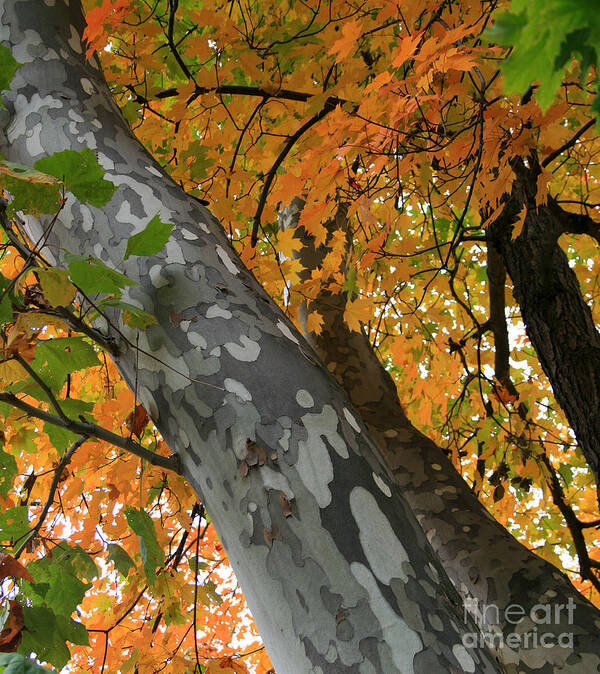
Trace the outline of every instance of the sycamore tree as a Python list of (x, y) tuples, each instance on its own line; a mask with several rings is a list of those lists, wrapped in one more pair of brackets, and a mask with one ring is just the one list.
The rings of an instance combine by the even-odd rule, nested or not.
[[(597, 50), (592, 2), (503, 3), (442, 0), (210, 3), (187, 0), (6, 0), (0, 8), (0, 109), (1, 323), (0, 580), (0, 668), (32, 672), (42, 665), (92, 672), (266, 672), (273, 665), (277, 672), (588, 672), (600, 668), (600, 541), (597, 491), (600, 465), (600, 340), (598, 324)], [(262, 645), (231, 569), (236, 573), (266, 649)]]

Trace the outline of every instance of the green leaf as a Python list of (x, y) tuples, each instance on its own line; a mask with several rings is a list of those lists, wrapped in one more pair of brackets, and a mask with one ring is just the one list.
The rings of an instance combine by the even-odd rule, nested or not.
[(39, 170), (56, 177), (64, 182), (66, 188), (80, 201), (99, 208), (108, 203), (116, 190), (116, 186), (111, 182), (104, 180), (105, 171), (100, 165), (94, 153), (90, 149), (86, 148), (79, 152), (65, 150), (39, 160), (33, 165)]
[(9, 192), (12, 197), (7, 209), (8, 216), (12, 217), (19, 211), (35, 215), (40, 214), (55, 214), (60, 210), (61, 199), (57, 184), (53, 182), (48, 184), (40, 182), (29, 182), (24, 179), (18, 179), (0, 172), (0, 187)]
[(534, 82), (539, 83), (535, 91), (535, 97), (543, 110), (553, 103), (564, 74), (564, 68), (569, 66), (573, 56), (579, 57), (583, 83), (589, 68), (596, 65), (600, 51), (600, 18), (597, 13), (597, 0), (546, 0), (542, 2), (524, 2), (520, 0), (512, 0), (510, 11), (498, 13), (491, 28), (486, 31), (486, 36), (495, 43), (513, 47), (502, 67), (505, 92), (524, 94)]
[[(10, 50), (6, 47), (0, 44), (0, 91), (9, 89), (13, 77), (20, 65), (13, 57)], [(0, 99), (0, 108), (5, 108), (5, 107)]]
[(35, 585), (24, 581), (22, 585), (22, 593), (29, 598), (33, 605), (51, 608), (55, 614), (69, 617), (81, 602), (86, 592), (91, 585), (83, 582), (79, 578), (90, 579), (98, 575), (97, 569), (92, 559), (79, 546), (72, 546), (63, 541), (60, 545), (53, 548), (52, 555), (32, 562), (28, 565), (28, 569), (35, 581)]
[(8, 542), (12, 539), (16, 540), (24, 535), (29, 531), (28, 510), (28, 506), (16, 506), (0, 513), (0, 541)]
[(18, 649), (19, 654), (28, 655), (33, 652), (41, 660), (52, 664), (59, 670), (66, 665), (70, 657), (70, 652), (57, 624), (57, 617), (51, 609), (43, 607), (23, 607), (25, 629), (22, 633), (23, 637)]
[[(66, 451), (75, 441), (80, 436), (62, 427), (46, 422), (43, 426), (43, 431), (48, 435), (51, 445), (60, 453)], [(92, 422), (95, 422), (91, 413), (95, 404), (89, 402), (71, 398), (59, 400), (61, 407), (67, 416), (72, 419), (78, 419), (83, 416)], [(35, 392), (31, 392), (30, 389), (24, 389), (25, 392), (41, 400), (47, 401), (47, 398), (39, 388)], [(43, 394), (38, 396), (38, 391)]]
[(117, 570), (123, 577), (127, 577), (128, 573), (131, 568), (135, 568), (135, 565), (131, 558), (123, 548), (116, 544), (110, 544), (108, 547), (108, 560), (113, 562)]
[(126, 276), (110, 268), (100, 260), (92, 257), (87, 257), (66, 253), (65, 258), (68, 264), (70, 278), (73, 283), (80, 288), (83, 293), (89, 295), (97, 293), (115, 293), (119, 294), (124, 287), (138, 284)]
[(18, 471), (16, 461), (13, 456), (0, 449), (0, 495), (6, 498), (12, 486)]
[(9, 289), (12, 287), (12, 282), (1, 274), (0, 275), (0, 324), (7, 322), (11, 322), (13, 318), (12, 304), (11, 300), (12, 294)]
[(67, 450), (75, 441), (79, 436), (72, 432), (59, 426), (54, 425), (50, 423), (45, 423), (43, 429), (47, 434), (51, 444), (57, 451), (61, 453)]
[(35, 661), (19, 653), (0, 653), (0, 667), (3, 667), (3, 674), (48, 674), (48, 668), (37, 665)]
[(131, 255), (144, 256), (149, 256), (160, 252), (167, 242), (171, 234), (174, 225), (171, 223), (163, 223), (157, 213), (149, 222), (143, 231), (131, 236), (128, 240), (124, 259), (128, 259)]
[(88, 368), (99, 364), (98, 356), (92, 345), (82, 337), (73, 337), (71, 338), (58, 338), (38, 341), (32, 367), (42, 378), (47, 385), (54, 391), (60, 390), (70, 373)]
[(139, 536), (140, 542), (140, 553), (146, 576), (151, 585), (156, 577), (156, 568), (164, 563), (164, 558), (162, 550), (158, 543), (154, 523), (147, 513), (143, 510), (138, 510), (131, 507), (127, 507), (125, 512), (128, 523), (132, 530)]
[(82, 623), (75, 621), (70, 618), (60, 615), (56, 616), (57, 627), (58, 631), (63, 639), (73, 644), (82, 645), (89, 645), (89, 635), (87, 629)]
[(108, 299), (98, 303), (99, 308), (110, 307), (121, 309), (123, 312), (123, 322), (132, 328), (137, 329), (144, 329), (153, 324), (157, 323), (156, 317), (129, 303), (121, 300), (113, 299)]

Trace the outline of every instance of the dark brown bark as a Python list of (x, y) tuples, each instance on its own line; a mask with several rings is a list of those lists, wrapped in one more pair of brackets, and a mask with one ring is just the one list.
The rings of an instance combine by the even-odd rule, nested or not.
[[(513, 284), (513, 293), (519, 305), (528, 336), (537, 353), (541, 365), (552, 387), (556, 400), (563, 410), (598, 485), (600, 464), (600, 335), (595, 325), (590, 308), (583, 297), (578, 280), (558, 242), (560, 235), (570, 232), (594, 234), (598, 227), (589, 218), (567, 213), (550, 198), (546, 205), (537, 206), (535, 202), (537, 169), (527, 169), (523, 163), (515, 163), (517, 179), (502, 216), (489, 227), (488, 238), (499, 251)], [(524, 205), (527, 209), (523, 229), (519, 236), (512, 240), (513, 224)]]

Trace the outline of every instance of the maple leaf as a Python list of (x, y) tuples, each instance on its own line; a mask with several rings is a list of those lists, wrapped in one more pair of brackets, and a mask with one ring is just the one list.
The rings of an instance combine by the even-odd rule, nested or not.
[(303, 245), (300, 240), (296, 235), (296, 229), (286, 229), (278, 232), (277, 239), (277, 247), (278, 251), (287, 258), (292, 258), (295, 252), (299, 251)]
[(357, 46), (357, 42), (361, 35), (362, 29), (361, 23), (358, 21), (348, 21), (343, 24), (341, 32), (342, 34), (340, 38), (333, 43), (328, 52), (330, 54), (337, 56), (338, 61), (342, 60), (355, 50)]
[(361, 323), (365, 323), (370, 320), (372, 313), (372, 306), (370, 300), (364, 297), (360, 297), (355, 300), (347, 304), (344, 313), (344, 319), (350, 329), (357, 332), (361, 332)]
[(311, 311), (308, 316), (306, 322), (306, 329), (310, 332), (320, 335), (322, 331), (324, 319), (318, 311)]

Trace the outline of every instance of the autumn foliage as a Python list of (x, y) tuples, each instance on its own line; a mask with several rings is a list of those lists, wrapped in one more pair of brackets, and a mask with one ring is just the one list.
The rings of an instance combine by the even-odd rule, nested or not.
[[(600, 584), (578, 574), (578, 554), (557, 502), (558, 497), (587, 525), (599, 519), (593, 481), (529, 341), (510, 291), (505, 301), (510, 351), (509, 376), (499, 376), (491, 327), (486, 228), (498, 218), (515, 179), (515, 161), (538, 165), (536, 203), (552, 199), (567, 211), (594, 215), (599, 199), (596, 156), (600, 148), (591, 113), (594, 71), (582, 72), (578, 60), (569, 60), (556, 93), (540, 102), (533, 88), (507, 96), (501, 64), (508, 51), (493, 27), (498, 3), (465, 0), (453, 4), (426, 0), (302, 3), (293, 0), (252, 3), (120, 0), (87, 1), (89, 57), (96, 51), (116, 101), (137, 136), (177, 183), (208, 204), (221, 221), (245, 264), (298, 325), (306, 309), (306, 329), (319, 334), (324, 319), (310, 304), (324, 287), (347, 296), (344, 318), (350, 330), (364, 330), (394, 380), (412, 423), (442, 446), (493, 516), (539, 555), (568, 572), (581, 591), (598, 605)], [(77, 671), (135, 672), (194, 671), (196, 661), (208, 672), (265, 672), (271, 667), (207, 513), (183, 478), (95, 437), (85, 439), (60, 463), (79, 436), (4, 403), (0, 403), (3, 429), (0, 471), (3, 600), (0, 609), (6, 613), (0, 649), (11, 652), (19, 642), (58, 668), (69, 661)], [(89, 318), (76, 299), (73, 274), (31, 266), (5, 236), (1, 265), (7, 309), (3, 312), (1, 386), (29, 404), (52, 414), (54, 395), (69, 418), (89, 421), (166, 458), (171, 453), (119, 375), (101, 345), (66, 318), (60, 307), (71, 306), (84, 326)], [(597, 320), (598, 294), (594, 239), (573, 235), (560, 240)], [(306, 233), (325, 251), (318, 267), (306, 270), (299, 255)], [(305, 202), (296, 228), (280, 229), (278, 215), (297, 196)], [(585, 526), (586, 551), (594, 569), (600, 566), (599, 527)], [(35, 395), (30, 369), (50, 385), (52, 395)], [(341, 205), (346, 210), (342, 228), (330, 226)], [(526, 211), (513, 224), (512, 238), (519, 237)], [(54, 626), (44, 634), (43, 619)]]

